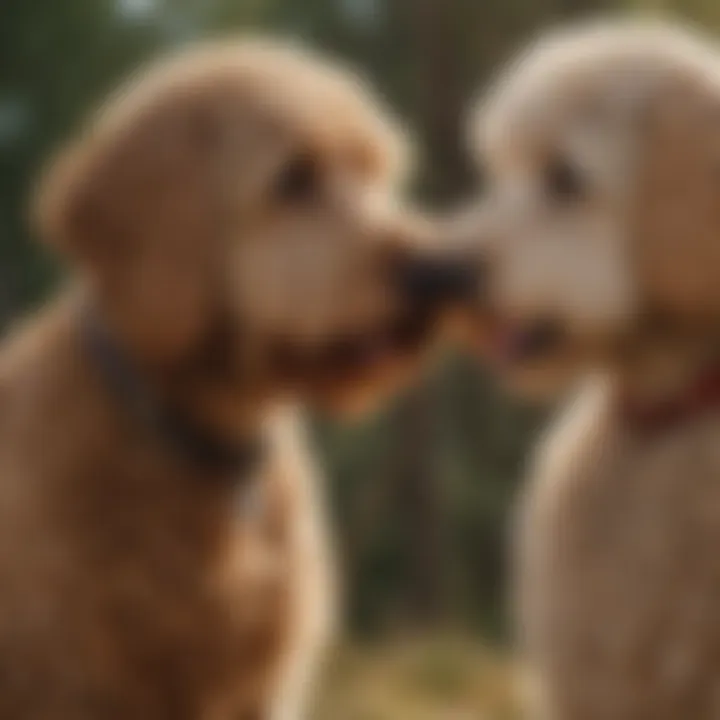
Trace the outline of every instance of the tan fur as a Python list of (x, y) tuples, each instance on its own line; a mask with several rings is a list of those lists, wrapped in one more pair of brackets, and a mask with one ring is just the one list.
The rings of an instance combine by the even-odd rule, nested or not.
[[(496, 184), (486, 209), (492, 219), (483, 231), (483, 252), (488, 264), (488, 300), (497, 316), (521, 323), (551, 313), (568, 332), (563, 345), (529, 368), (519, 361), (509, 374), (563, 377), (586, 377), (537, 451), (519, 509), (515, 548), (519, 637), (540, 690), (529, 716), (558, 720), (707, 720), (720, 718), (720, 560), (720, 411), (707, 409), (658, 434), (645, 436), (621, 413), (621, 397), (651, 404), (683, 391), (708, 362), (717, 363), (720, 248), (720, 187), (717, 174), (720, 160), (720, 57), (715, 48), (688, 33), (657, 25), (610, 23), (566, 30), (541, 42), (503, 78), (484, 106), (474, 128)], [(543, 194), (543, 173), (548, 159), (560, 155), (581, 168), (586, 187), (579, 199), (566, 203)]]
[[(11, 720), (84, 719), (293, 720), (299, 716), (332, 620), (332, 570), (317, 479), (295, 403), (305, 397), (342, 405), (393, 386), (398, 371), (395, 353), (336, 374), (332, 362), (314, 363), (314, 353), (345, 333), (381, 330), (406, 309), (388, 283), (387, 259), (421, 237), (393, 202), (395, 135), (359, 81), (300, 51), (250, 41), (200, 48), (154, 68), (124, 89), (51, 168), (39, 191), (38, 220), (44, 239), (67, 254), (78, 269), (70, 289), (11, 335), (0, 355), (0, 718)], [(130, 421), (80, 340), (81, 307), (89, 303), (159, 396), (227, 438), (264, 437), (268, 451), (251, 477), (218, 477), (161, 448), (149, 430)], [(284, 197), (284, 177), (296, 161), (312, 163), (311, 191)], [(277, 360), (278, 345), (291, 357)]]

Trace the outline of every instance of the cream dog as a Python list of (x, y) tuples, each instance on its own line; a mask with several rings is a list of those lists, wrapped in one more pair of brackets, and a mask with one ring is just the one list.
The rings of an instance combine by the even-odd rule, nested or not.
[(515, 552), (520, 639), (539, 684), (542, 716), (557, 720), (708, 720), (720, 718), (720, 231), (720, 54), (714, 45), (685, 31), (657, 24), (622, 22), (573, 27), (542, 39), (502, 76), (473, 119), (473, 139), (490, 181), (482, 212), (467, 224), (483, 264), (483, 345), (504, 377), (523, 391), (542, 392), (580, 383), (537, 451), (519, 512)]

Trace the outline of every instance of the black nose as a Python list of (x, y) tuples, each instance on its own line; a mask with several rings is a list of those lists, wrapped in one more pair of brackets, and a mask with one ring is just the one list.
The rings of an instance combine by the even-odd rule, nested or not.
[(399, 268), (398, 279), (402, 294), (408, 298), (413, 305), (428, 308), (451, 306), (455, 304), (477, 304), (481, 279), (480, 267), (469, 259), (464, 257), (429, 256), (406, 259)]

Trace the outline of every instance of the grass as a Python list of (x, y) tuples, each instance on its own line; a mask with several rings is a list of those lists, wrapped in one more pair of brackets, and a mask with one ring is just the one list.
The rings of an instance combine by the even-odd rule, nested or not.
[(516, 720), (520, 719), (512, 671), (507, 660), (481, 646), (460, 640), (438, 639), (397, 642), (380, 646), (355, 647), (342, 649), (332, 658), (322, 683), (319, 703), (311, 720)]

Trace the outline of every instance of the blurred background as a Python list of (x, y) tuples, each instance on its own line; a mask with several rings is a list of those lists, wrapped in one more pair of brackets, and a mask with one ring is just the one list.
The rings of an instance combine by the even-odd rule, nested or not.
[[(501, 395), (473, 364), (460, 357), (447, 357), (424, 383), (379, 415), (353, 427), (338, 427), (318, 417), (315, 435), (328, 475), (347, 596), (347, 639), (328, 669), (315, 715), (316, 720), (500, 720), (514, 718), (511, 663), (505, 661), (507, 636), (504, 612), (504, 550), (507, 519), (528, 446), (544, 416), (541, 410), (520, 407)], [(429, 204), (441, 208), (470, 197), (479, 183), (464, 151), (463, 115), (471, 99), (502, 63), (542, 29), (561, 20), (604, 12), (661, 12), (720, 29), (719, 0), (0, 0), (0, 327), (6, 326), (17, 314), (41, 300), (57, 280), (57, 268), (31, 240), (25, 210), (30, 189), (42, 163), (81, 118), (132, 68), (166, 49), (219, 33), (259, 30), (297, 37), (352, 64), (369, 77), (412, 131), (422, 150), (415, 186), (407, 189)]]

